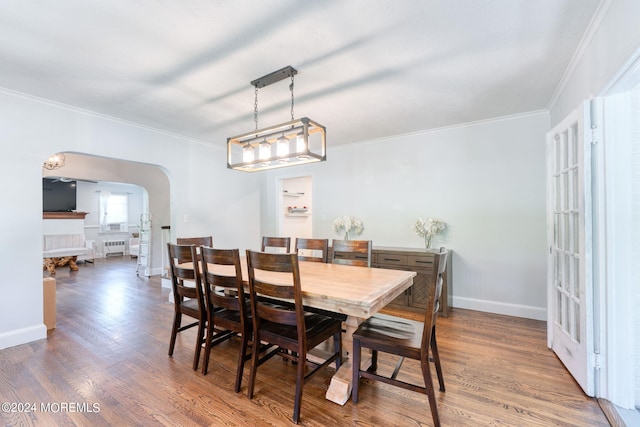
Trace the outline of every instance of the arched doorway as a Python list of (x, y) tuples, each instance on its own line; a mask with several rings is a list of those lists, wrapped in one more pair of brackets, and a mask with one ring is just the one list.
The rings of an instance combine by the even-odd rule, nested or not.
[[(155, 165), (119, 159), (102, 157), (78, 153), (64, 152), (66, 159), (63, 167), (53, 170), (43, 169), (43, 177), (60, 177), (95, 182), (132, 184), (143, 188), (147, 194), (146, 208), (152, 215), (153, 221), (151, 254), (150, 258), (151, 264), (150, 270), (152, 275), (163, 273), (162, 227), (170, 225), (170, 183), (165, 168)], [(96, 220), (98, 216), (98, 205), (93, 211)]]

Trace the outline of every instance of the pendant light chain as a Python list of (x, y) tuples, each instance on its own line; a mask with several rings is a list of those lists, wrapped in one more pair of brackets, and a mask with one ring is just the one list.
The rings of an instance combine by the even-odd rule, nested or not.
[(255, 129), (257, 132), (258, 128), (258, 86), (256, 83), (255, 87), (255, 91), (254, 110), (254, 115)]
[(290, 88), (291, 94), (291, 119), (293, 122), (294, 118), (294, 76), (292, 73), (291, 78)]

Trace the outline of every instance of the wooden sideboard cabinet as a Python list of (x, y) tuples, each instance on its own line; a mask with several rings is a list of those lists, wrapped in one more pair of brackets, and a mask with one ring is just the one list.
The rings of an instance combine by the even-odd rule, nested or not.
[[(414, 279), (414, 284), (401, 295), (391, 302), (389, 306), (395, 308), (411, 311), (424, 312), (427, 302), (427, 287), (426, 276), (431, 272), (433, 267), (434, 255), (439, 249), (428, 250), (424, 249), (385, 247), (374, 247), (372, 253), (372, 267), (414, 271), (418, 274)], [(452, 253), (449, 249), (449, 255), (447, 259), (447, 265), (444, 277), (439, 312), (441, 316), (448, 317), (450, 307), (452, 278), (451, 269)]]

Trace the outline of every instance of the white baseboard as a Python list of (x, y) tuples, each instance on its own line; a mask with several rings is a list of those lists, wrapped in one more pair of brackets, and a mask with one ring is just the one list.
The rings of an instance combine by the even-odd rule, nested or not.
[(161, 279), (161, 287), (164, 288), (171, 289), (172, 287), (171, 279), (167, 277), (162, 276)]
[(474, 299), (454, 296), (452, 299), (452, 306), (460, 308), (512, 316), (547, 321), (547, 310), (546, 308), (504, 303), (492, 301)]
[(0, 333), (0, 350), (11, 347), (27, 343), (41, 339), (45, 339), (47, 336), (47, 330), (44, 324), (34, 326)]

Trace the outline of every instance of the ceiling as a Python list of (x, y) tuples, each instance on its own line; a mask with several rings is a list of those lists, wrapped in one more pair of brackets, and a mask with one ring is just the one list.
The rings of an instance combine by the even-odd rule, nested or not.
[[(254, 130), (254, 89), (249, 82), (288, 65), (296, 67), (294, 117), (307, 116), (327, 127), (327, 147), (543, 109), (547, 108), (601, 0), (322, 0), (310, 1), (288, 0), (55, 0), (3, 0), (0, 5), (0, 87), (28, 94), (223, 146), (227, 137)], [(291, 95), (287, 79), (258, 90), (259, 128), (290, 120)]]

